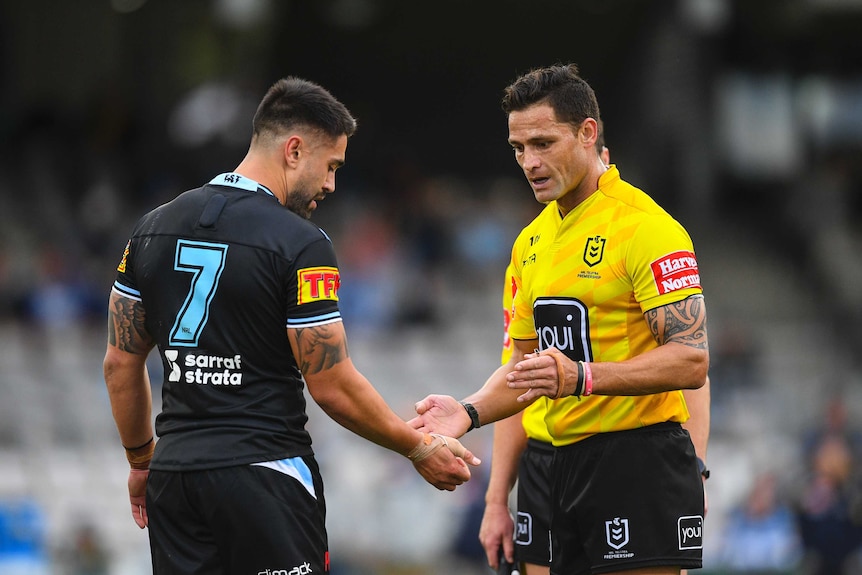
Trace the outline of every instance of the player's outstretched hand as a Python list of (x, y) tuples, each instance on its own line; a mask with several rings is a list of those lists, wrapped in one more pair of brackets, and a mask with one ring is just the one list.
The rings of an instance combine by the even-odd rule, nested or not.
[(425, 433), (422, 440), (408, 455), (417, 470), (425, 480), (440, 490), (454, 491), (457, 486), (469, 480), (471, 476), (467, 463), (476, 466), (482, 462), (476, 457), (456, 439), (437, 434), (431, 434)]
[(437, 433), (456, 438), (460, 437), (469, 429), (470, 419), (462, 405), (454, 397), (443, 395), (430, 395), (415, 404), (415, 410), (418, 416), (408, 421), (409, 425), (418, 430), (428, 433)]
[(148, 526), (148, 520), (145, 495), (149, 469), (131, 469), (128, 478), (128, 487), (130, 499), (132, 515), (136, 524), (142, 529)]

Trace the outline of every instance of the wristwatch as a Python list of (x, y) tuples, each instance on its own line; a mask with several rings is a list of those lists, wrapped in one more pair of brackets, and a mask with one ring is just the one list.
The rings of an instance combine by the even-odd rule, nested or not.
[(463, 406), (467, 413), (470, 418), (471, 422), (470, 428), (467, 431), (481, 427), (478, 413), (475, 407), (471, 404), (464, 401), (458, 402)]
[(699, 472), (705, 480), (710, 478), (710, 470), (706, 466), (705, 462), (699, 457), (696, 458)]

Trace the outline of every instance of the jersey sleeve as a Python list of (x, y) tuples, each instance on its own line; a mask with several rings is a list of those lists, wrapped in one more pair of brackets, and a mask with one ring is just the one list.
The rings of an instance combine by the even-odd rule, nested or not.
[(134, 264), (133, 242), (130, 238), (126, 245), (120, 261), (117, 267), (117, 275), (111, 290), (117, 293), (124, 296), (137, 301), (141, 301), (141, 294), (134, 276)]
[(512, 257), (508, 271), (513, 298), (510, 312), (511, 316), (508, 331), (509, 338), (519, 340), (529, 340), (537, 337), (533, 315), (532, 302), (531, 296), (523, 288), (522, 276), (524, 265), (524, 242), (529, 240), (522, 239), (530, 235), (522, 231), (513, 246)]
[(513, 346), (509, 333), (513, 312), (513, 308), (514, 298), (517, 291), (517, 285), (514, 278), (514, 274), (511, 262), (506, 270), (504, 284), (502, 300), (503, 318), (504, 322), (503, 345), (501, 355), (501, 364), (507, 363), (512, 354)]
[(338, 304), (338, 292), (340, 285), (340, 275), (333, 246), (326, 236), (322, 235), (321, 239), (310, 243), (297, 257), (286, 279), (288, 298), (286, 327), (290, 328), (311, 327), (341, 321), (341, 316)]
[(631, 242), (626, 263), (628, 274), (632, 279), (634, 294), (643, 312), (702, 293), (698, 265), (691, 238), (681, 224), (667, 215), (653, 215), (645, 220), (638, 228)]

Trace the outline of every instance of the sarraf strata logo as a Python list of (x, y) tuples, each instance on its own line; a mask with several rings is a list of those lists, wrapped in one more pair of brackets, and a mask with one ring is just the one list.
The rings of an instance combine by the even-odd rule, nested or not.
[(199, 353), (184, 353), (180, 358), (180, 351), (169, 349), (164, 352), (169, 382), (179, 382), (183, 381), (188, 384), (217, 385), (224, 385), (237, 386), (242, 384), (242, 359), (239, 354), (229, 357)]

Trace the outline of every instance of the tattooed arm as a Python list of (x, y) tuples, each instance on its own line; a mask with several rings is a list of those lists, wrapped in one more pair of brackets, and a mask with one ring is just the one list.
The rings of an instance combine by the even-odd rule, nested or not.
[(154, 342), (145, 327), (145, 312), (141, 302), (111, 292), (108, 311), (108, 343), (103, 365), (104, 377), (109, 395), (114, 419), (131, 468), (128, 479), (128, 488), (132, 515), (137, 525), (142, 529), (149, 525), (145, 498), (148, 469), (154, 446), (151, 415), (152, 409), (151, 390), (145, 362)]
[(593, 365), (594, 393), (618, 395), (639, 395), (679, 389), (697, 389), (705, 385), (709, 363), (709, 356), (706, 323), (706, 312), (703, 296), (697, 295), (648, 311), (645, 318), (658, 345), (655, 349), (623, 362), (601, 362)]
[(349, 356), (343, 322), (333, 323), (307, 328), (289, 328), (287, 332), (294, 355), (312, 397), (333, 420), (353, 432), (384, 447), (405, 455), (412, 449), (421, 438), (421, 433), (408, 427), (388, 406), (373, 386), (354, 366)]
[[(287, 333), (291, 347), (312, 398), (336, 422), (360, 436), (410, 458), (419, 473), (430, 483), (439, 489), (452, 490), (471, 477), (465, 461), (475, 466), (481, 463), (455, 439), (447, 438), (448, 444), (412, 428), (392, 411), (370, 382), (356, 369), (348, 354), (345, 330), (341, 321), (308, 328), (288, 328)], [(437, 449), (445, 444), (450, 449)], [(417, 450), (423, 453), (417, 458)]]
[[(646, 312), (644, 316), (659, 347), (627, 360), (618, 362), (590, 362), (593, 384), (593, 395), (644, 395), (673, 390), (697, 389), (705, 385), (709, 363), (709, 357), (704, 299), (700, 294)], [(543, 395), (553, 397), (557, 392), (559, 379), (556, 362), (545, 353), (538, 355), (530, 354), (515, 365), (515, 370), (508, 375), (509, 386), (522, 392), (520, 401), (531, 401)], [(575, 362), (563, 359), (566, 386), (562, 395), (572, 395), (578, 378), (578, 368)]]
[(153, 436), (151, 417), (152, 402), (150, 385), (145, 363), (147, 356), (154, 344), (145, 327), (145, 312), (141, 302), (111, 292), (108, 311), (108, 343), (103, 365), (104, 375), (111, 403), (113, 414), (123, 445), (129, 447), (142, 445)]

